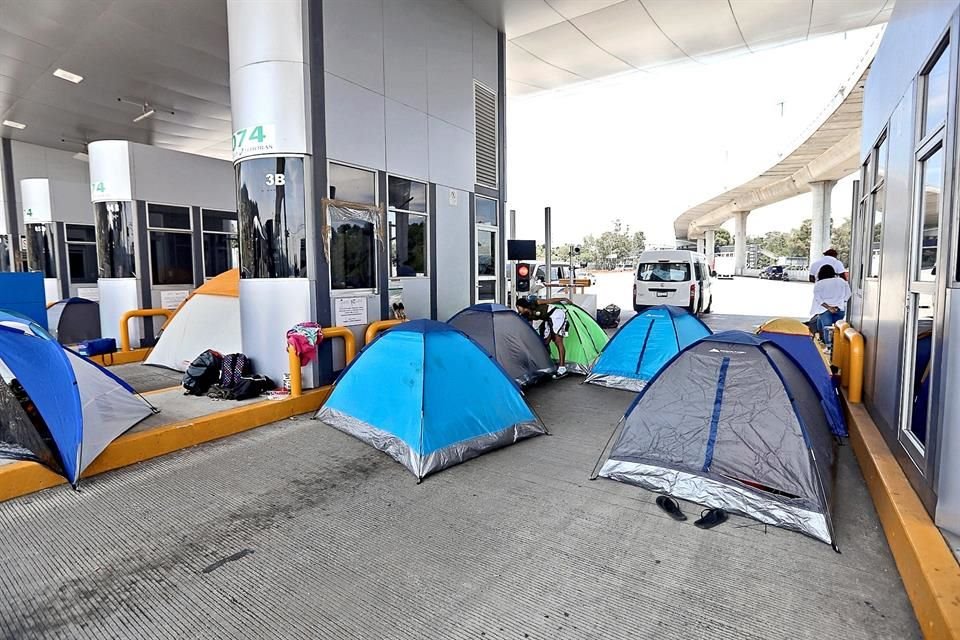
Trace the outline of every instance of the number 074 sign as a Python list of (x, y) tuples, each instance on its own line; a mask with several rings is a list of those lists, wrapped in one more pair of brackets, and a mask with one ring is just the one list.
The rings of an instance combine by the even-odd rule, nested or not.
[(275, 124), (265, 124), (252, 126), (234, 131), (232, 138), (233, 161), (252, 155), (274, 152), (275, 148)]

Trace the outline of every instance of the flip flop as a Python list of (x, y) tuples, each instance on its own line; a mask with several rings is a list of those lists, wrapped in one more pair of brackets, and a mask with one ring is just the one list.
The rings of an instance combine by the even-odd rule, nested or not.
[(725, 510), (718, 508), (710, 508), (702, 511), (700, 519), (696, 520), (694, 524), (697, 527), (703, 529), (710, 529), (728, 520), (728, 516)]
[(681, 511), (678, 503), (672, 498), (665, 496), (659, 496), (656, 500), (657, 507), (659, 507), (674, 519), (678, 521), (684, 521), (688, 519)]

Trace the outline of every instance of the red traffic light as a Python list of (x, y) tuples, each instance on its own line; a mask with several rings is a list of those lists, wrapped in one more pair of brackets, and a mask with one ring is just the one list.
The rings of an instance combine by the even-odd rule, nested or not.
[(530, 270), (529, 265), (525, 264), (519, 264), (517, 271), (519, 277), (525, 277), (529, 276)]

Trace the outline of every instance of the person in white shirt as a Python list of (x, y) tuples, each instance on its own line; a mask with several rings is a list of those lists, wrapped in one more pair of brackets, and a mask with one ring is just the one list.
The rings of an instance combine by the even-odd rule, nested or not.
[(834, 270), (835, 274), (845, 280), (848, 280), (848, 274), (847, 269), (839, 259), (836, 249), (831, 248), (824, 252), (822, 257), (816, 260), (810, 265), (809, 274), (809, 282), (815, 282), (819, 279), (817, 277), (821, 267), (825, 265), (830, 265)]
[(833, 267), (827, 263), (818, 270), (810, 316), (817, 318), (817, 326), (823, 340), (828, 345), (832, 345), (832, 328), (834, 324), (845, 317), (847, 302), (851, 296), (851, 290), (847, 281), (837, 275)]

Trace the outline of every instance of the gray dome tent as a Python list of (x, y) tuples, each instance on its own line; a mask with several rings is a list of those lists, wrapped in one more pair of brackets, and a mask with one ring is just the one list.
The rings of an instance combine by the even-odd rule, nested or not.
[(773, 341), (737, 330), (706, 337), (683, 350), (657, 374), (636, 398), (619, 425), (620, 432), (597, 475), (759, 520), (764, 523), (796, 531), (836, 546), (830, 512), (835, 442), (815, 388), (802, 368)]
[(447, 322), (474, 340), (521, 386), (532, 384), (545, 377), (552, 375), (557, 370), (543, 342), (531, 325), (510, 308), (497, 304), (476, 304), (459, 312)]
[(73, 297), (61, 300), (51, 305), (47, 310), (48, 330), (61, 344), (76, 344), (88, 340), (101, 338), (101, 329), (99, 307), (98, 303), (84, 298)]

